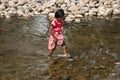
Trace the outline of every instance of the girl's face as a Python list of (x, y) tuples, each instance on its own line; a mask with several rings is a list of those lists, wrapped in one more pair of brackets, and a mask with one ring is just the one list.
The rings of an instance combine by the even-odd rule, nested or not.
[(58, 18), (57, 19), (59, 22), (64, 19), (62, 18)]

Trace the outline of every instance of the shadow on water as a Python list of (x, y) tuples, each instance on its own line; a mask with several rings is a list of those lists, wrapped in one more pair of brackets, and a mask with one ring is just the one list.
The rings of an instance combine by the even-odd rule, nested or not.
[[(46, 16), (44, 15), (40, 15), (42, 16), (37, 16), (33, 18), (27, 19), (21, 19), (5, 20), (1, 19), (0, 22), (0, 75), (0, 80), (119, 80), (120, 78), (120, 35), (120, 18), (113, 18), (109, 20), (105, 19), (96, 19), (98, 18), (93, 19), (87, 18), (89, 19), (82, 19), (82, 22), (78, 24), (72, 23), (65, 23), (64, 26), (64, 32), (66, 40), (66, 44), (68, 45), (69, 54), (70, 53), (74, 59), (75, 60), (71, 62), (66, 59), (62, 58), (57, 58), (48, 60), (47, 56), (46, 58), (47, 52), (47, 43), (49, 35), (48, 34), (49, 21), (48, 21)], [(62, 53), (62, 49), (58, 47), (55, 53)]]

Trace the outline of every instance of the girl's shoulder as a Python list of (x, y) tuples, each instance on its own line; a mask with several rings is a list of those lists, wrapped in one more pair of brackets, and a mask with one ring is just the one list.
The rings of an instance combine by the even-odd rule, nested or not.
[(51, 23), (51, 24), (55, 26), (56, 20), (57, 19), (53, 19)]
[(59, 23), (57, 20), (58, 19), (53, 19), (51, 23), (53, 26), (62, 25), (63, 23), (62, 19)]

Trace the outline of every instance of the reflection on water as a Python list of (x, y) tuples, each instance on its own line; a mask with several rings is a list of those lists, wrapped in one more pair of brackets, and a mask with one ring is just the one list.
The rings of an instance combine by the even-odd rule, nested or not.
[[(82, 21), (80, 24), (70, 23), (65, 23), (64, 26), (64, 32), (69, 52), (75, 60), (71, 62), (63, 58), (50, 59), (49, 61), (47, 57), (46, 58), (47, 52), (47, 43), (49, 35), (48, 34), (49, 21), (48, 21), (46, 16), (42, 15), (41, 16), (37, 16), (33, 18), (27, 19), (21, 19), (5, 20), (1, 19), (0, 22), (0, 75), (0, 80), (119, 80), (120, 78), (120, 46), (120, 18), (113, 18), (109, 20), (105, 19), (82, 19)], [(62, 53), (61, 47), (60, 49), (59, 46), (55, 52), (55, 54), (60, 53)]]

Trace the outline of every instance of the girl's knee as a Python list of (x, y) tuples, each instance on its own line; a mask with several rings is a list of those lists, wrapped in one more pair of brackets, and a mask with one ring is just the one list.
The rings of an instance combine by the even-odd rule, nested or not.
[(66, 49), (67, 47), (68, 46), (64, 45), (63, 48)]

